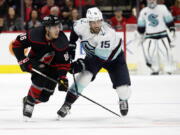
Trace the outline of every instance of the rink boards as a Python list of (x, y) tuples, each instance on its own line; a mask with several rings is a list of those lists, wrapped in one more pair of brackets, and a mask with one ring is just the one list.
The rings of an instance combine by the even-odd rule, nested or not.
[[(136, 35), (134, 31), (130, 31), (126, 32), (126, 56), (128, 67), (131, 73), (141, 74), (145, 74), (149, 72), (149, 70), (145, 65), (144, 59), (140, 45), (138, 45), (138, 41)], [(10, 43), (15, 39), (17, 35), (22, 34), (19, 32), (17, 33), (13, 32), (11, 33), (1, 33), (0, 36), (0, 44), (1, 42), (0, 51), (0, 73), (22, 73), (22, 72), (19, 67), (15, 58), (12, 53), (12, 51), (10, 47)], [(179, 49), (180, 51), (180, 45), (179, 47), (178, 42), (180, 42), (180, 38), (179, 31), (177, 31), (176, 36), (177, 36), (176, 40), (177, 46), (173, 49), (174, 61), (177, 72), (180, 68), (180, 55), (178, 51)], [(76, 58), (82, 57), (81, 58), (85, 56), (85, 54), (83, 50), (80, 46), (77, 47)], [(124, 40), (123, 36), (123, 32), (118, 32), (119, 36), (121, 36)], [(70, 32), (65, 32), (65, 33), (69, 39)], [(104, 68), (101, 72), (105, 72)]]

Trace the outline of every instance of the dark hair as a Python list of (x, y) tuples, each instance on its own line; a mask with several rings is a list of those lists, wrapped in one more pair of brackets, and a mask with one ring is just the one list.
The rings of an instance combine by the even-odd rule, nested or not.
[(40, 20), (40, 14), (36, 8), (33, 8), (30, 13), (30, 21), (32, 18), (32, 12), (35, 11), (37, 12), (37, 20)]

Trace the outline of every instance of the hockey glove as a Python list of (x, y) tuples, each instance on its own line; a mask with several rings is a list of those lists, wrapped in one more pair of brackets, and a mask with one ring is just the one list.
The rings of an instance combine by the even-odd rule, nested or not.
[(69, 54), (71, 59), (74, 60), (75, 56), (76, 44), (69, 44)]
[(73, 74), (83, 71), (81, 70), (85, 70), (85, 66), (84, 59), (80, 59), (82, 58), (79, 59), (71, 64), (71, 68), (69, 72), (72, 74)]
[(58, 89), (60, 91), (65, 91), (65, 93), (68, 89), (68, 85), (69, 87), (68, 83), (68, 79), (64, 76), (60, 77), (58, 80), (59, 83), (58, 86), (59, 84)]
[(48, 69), (48, 65), (42, 62), (37, 61), (33, 61), (32, 59), (32, 68), (33, 68), (41, 72), (43, 72), (47, 70)]
[(169, 36), (170, 42), (170, 47), (173, 48), (175, 47), (175, 43), (176, 35), (175, 30), (170, 30)]
[(25, 59), (18, 61), (18, 65), (19, 64), (22, 71), (25, 72), (31, 72), (32, 68), (32, 63), (28, 57), (25, 58)]

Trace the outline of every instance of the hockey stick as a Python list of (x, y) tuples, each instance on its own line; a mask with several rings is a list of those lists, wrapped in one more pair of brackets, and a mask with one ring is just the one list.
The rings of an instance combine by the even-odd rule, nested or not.
[(58, 81), (50, 77), (39, 71), (33, 68), (32, 67), (32, 71), (46, 78), (55, 83), (60, 83)]
[(150, 61), (149, 63), (149, 60), (147, 56), (146, 57), (145, 49), (143, 45), (143, 43), (141, 43), (142, 50), (145, 60), (146, 64), (152, 71), (153, 73), (154, 71), (155, 70), (151, 67), (152, 65)]
[[(121, 116), (113, 111), (104, 106), (93, 100), (85, 96), (78, 92), (77, 82), (76, 81), (74, 71), (72, 71), (73, 78), (74, 82), (77, 95), (78, 95), (84, 98), (97, 105), (101, 107), (107, 111), (108, 111), (117, 116), (121, 118)], [(72, 63), (72, 59), (70, 59), (71, 64)]]
[[(73, 77), (74, 81), (77, 94), (82, 97), (97, 105), (101, 107), (110, 112), (119, 117), (122, 117), (120, 115), (114, 112), (100, 104), (89, 98), (85, 96), (78, 92), (77, 83), (76, 82), (74, 73), (73, 72)], [(58, 81), (52, 78), (37, 70), (33, 68), (32, 67), (32, 71), (46, 78), (55, 83), (60, 83)]]

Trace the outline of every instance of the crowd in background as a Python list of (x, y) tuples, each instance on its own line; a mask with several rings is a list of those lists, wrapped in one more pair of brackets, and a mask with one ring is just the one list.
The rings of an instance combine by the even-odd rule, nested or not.
[[(72, 28), (73, 22), (85, 16), (87, 9), (96, 5), (96, 1), (94, 0), (23, 0), (24, 4), (23, 9), (24, 11), (22, 16), (21, 10), (21, 6), (20, 0), (0, 0), (0, 31), (22, 31), (31, 29), (35, 27), (41, 26), (41, 21), (43, 17), (48, 15), (50, 14), (58, 16), (61, 19), (64, 31), (65, 30), (71, 30)], [(135, 5), (130, 12), (129, 16), (125, 16), (121, 8), (116, 7), (112, 12), (112, 16), (104, 16), (105, 20), (109, 23), (117, 30), (121, 30), (122, 28), (123, 23), (137, 23), (137, 10)], [(175, 0), (175, 1), (174, 5), (168, 6), (170, 5), (166, 5), (171, 12), (174, 17), (176, 22), (180, 22), (180, 0)], [(146, 6), (146, 2), (147, 1), (143, 0), (140, 3), (140, 9), (141, 9)], [(159, 3), (166, 4), (164, 0), (159, 0)]]

